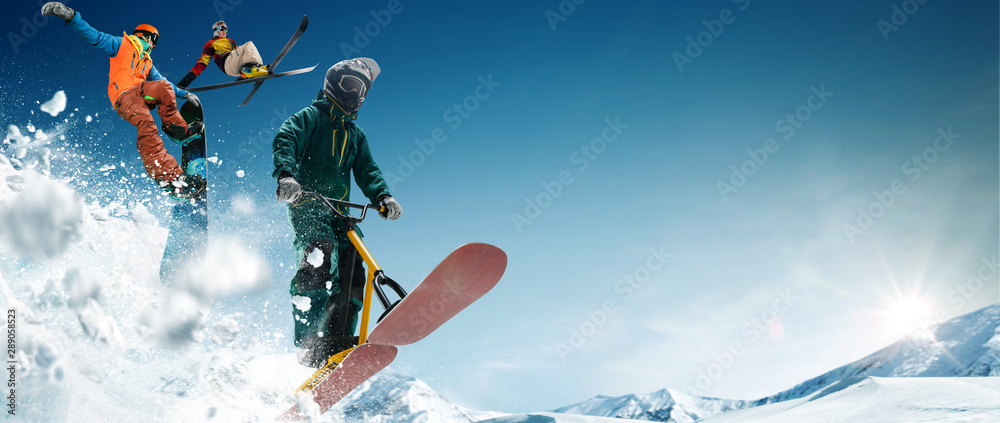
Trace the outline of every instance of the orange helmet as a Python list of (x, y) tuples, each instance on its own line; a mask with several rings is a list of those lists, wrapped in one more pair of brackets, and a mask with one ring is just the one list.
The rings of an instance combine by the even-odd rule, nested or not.
[(157, 29), (151, 25), (146, 24), (142, 24), (134, 28), (133, 35), (148, 36), (151, 38), (152, 46), (155, 47), (157, 43), (159, 35)]

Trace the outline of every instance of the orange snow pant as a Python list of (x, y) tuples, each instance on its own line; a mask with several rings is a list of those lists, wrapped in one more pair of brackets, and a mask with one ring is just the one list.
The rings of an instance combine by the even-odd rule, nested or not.
[(183, 173), (175, 158), (169, 154), (159, 134), (159, 130), (151, 113), (152, 109), (159, 106), (158, 111), (162, 123), (166, 128), (171, 124), (186, 128), (187, 124), (178, 112), (175, 96), (171, 85), (165, 79), (155, 81), (145, 81), (121, 93), (115, 103), (114, 108), (120, 116), (138, 129), (136, 145), (147, 174), (157, 182), (172, 182)]

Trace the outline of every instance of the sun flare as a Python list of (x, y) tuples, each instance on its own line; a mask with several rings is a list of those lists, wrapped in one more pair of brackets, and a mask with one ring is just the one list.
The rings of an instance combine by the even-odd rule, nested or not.
[(930, 314), (929, 307), (921, 301), (914, 299), (899, 299), (892, 304), (887, 313), (888, 323), (893, 333), (901, 336), (910, 335), (914, 335), (929, 336), (926, 325)]

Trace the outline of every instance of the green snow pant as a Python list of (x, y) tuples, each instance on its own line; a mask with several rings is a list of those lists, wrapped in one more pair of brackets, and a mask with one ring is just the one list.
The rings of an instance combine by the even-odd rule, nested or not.
[[(346, 228), (343, 222), (337, 219), (330, 212), (307, 204), (289, 208), (289, 218), (295, 235), (294, 244), (299, 268), (291, 282), (290, 293), (292, 297), (293, 307), (295, 345), (300, 348), (323, 350), (319, 355), (332, 354), (347, 348), (340, 345), (322, 345), (333, 339), (354, 335), (358, 322), (358, 315), (361, 309), (366, 273), (362, 260), (346, 236)], [(346, 289), (342, 276), (350, 275), (350, 299), (342, 298), (340, 294)]]

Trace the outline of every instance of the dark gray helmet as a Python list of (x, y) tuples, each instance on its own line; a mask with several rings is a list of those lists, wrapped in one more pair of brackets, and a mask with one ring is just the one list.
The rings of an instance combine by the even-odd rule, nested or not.
[(327, 72), (323, 91), (342, 108), (348, 114), (356, 114), (373, 82), (380, 72), (380, 68), (374, 60), (369, 58), (356, 58), (342, 61), (332, 66)]

